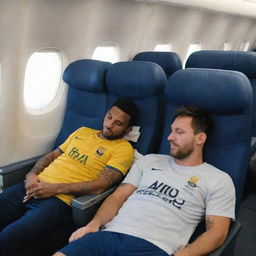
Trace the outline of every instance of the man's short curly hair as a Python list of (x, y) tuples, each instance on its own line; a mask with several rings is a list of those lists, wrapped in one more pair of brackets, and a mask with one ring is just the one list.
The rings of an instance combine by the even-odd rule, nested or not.
[(136, 104), (134, 103), (130, 100), (122, 98), (118, 98), (120, 99), (116, 100), (112, 106), (112, 107), (115, 106), (117, 107), (130, 116), (129, 126), (133, 126), (135, 123), (137, 117), (138, 111)]

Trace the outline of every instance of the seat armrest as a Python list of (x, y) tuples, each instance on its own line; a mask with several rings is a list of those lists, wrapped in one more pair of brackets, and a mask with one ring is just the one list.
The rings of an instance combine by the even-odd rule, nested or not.
[(23, 181), (26, 174), (34, 165), (35, 163), (41, 156), (37, 156), (35, 157), (18, 162), (8, 165), (0, 167), (0, 187), (3, 189), (7, 188), (9, 186), (17, 183)]
[(72, 201), (73, 219), (76, 226), (76, 227), (80, 227), (86, 225), (92, 218), (96, 212), (99, 207), (103, 202), (106, 198), (109, 195), (118, 187), (116, 186), (115, 186), (103, 193), (98, 195), (86, 195), (73, 199)]
[(229, 231), (228, 235), (224, 243), (224, 244), (214, 251), (207, 255), (210, 256), (221, 256), (226, 255), (226, 256), (234, 254), (230, 252), (233, 250), (236, 237), (241, 227), (241, 222), (238, 220), (233, 223), (232, 224)]

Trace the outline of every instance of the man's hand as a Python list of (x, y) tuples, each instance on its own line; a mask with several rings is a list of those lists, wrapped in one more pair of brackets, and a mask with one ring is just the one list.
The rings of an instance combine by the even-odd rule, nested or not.
[(30, 199), (31, 197), (28, 196), (29, 191), (32, 189), (36, 188), (38, 186), (39, 182), (39, 180), (37, 174), (33, 172), (29, 173), (28, 173), (25, 180), (25, 185), (26, 195), (23, 199), (23, 203), (24, 203)]
[(50, 197), (56, 194), (57, 194), (57, 184), (53, 183), (48, 183), (41, 180), (40, 180), (38, 184), (37, 185), (26, 192), (26, 197), (25, 195), (23, 203), (31, 198), (39, 199), (46, 198)]
[(71, 242), (87, 234), (92, 233), (99, 231), (100, 225), (98, 223), (94, 222), (90, 222), (89, 224), (81, 228), (80, 228), (74, 232), (72, 234), (69, 239), (69, 242)]
[(25, 184), (25, 188), (26, 192), (34, 188), (38, 185), (39, 181), (37, 174), (32, 172), (33, 173), (29, 173), (26, 177)]

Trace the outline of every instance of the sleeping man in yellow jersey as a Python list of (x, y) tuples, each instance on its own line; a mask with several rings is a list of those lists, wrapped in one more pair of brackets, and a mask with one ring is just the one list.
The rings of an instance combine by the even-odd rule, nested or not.
[(66, 141), (56, 149), (40, 159), (26, 176), (25, 183), (18, 184), (10, 187), (0, 194), (0, 255), (3, 256), (21, 255), (24, 250), (39, 239), (46, 236), (72, 220), (72, 214), (71, 201), (73, 197), (85, 194), (98, 194), (104, 192), (114, 184), (120, 182), (131, 166), (134, 152), (132, 146), (123, 137), (126, 133), (130, 131), (135, 120), (137, 112), (136, 106), (128, 100), (121, 99), (116, 101), (106, 114), (104, 119), (102, 131), (92, 129), (84, 127), (80, 128), (70, 135)]

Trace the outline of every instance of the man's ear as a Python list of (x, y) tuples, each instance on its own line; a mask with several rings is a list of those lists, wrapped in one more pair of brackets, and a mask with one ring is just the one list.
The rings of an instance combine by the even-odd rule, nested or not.
[(127, 134), (131, 131), (133, 127), (132, 126), (128, 126), (126, 129), (125, 134)]
[(202, 132), (201, 131), (198, 135), (197, 133), (196, 140), (196, 144), (199, 145), (203, 145), (206, 141), (207, 137), (206, 133)]

